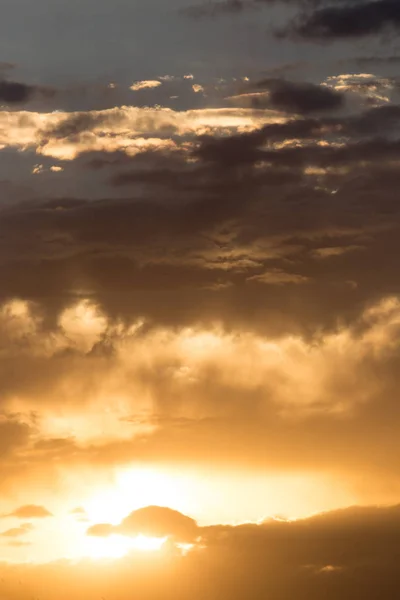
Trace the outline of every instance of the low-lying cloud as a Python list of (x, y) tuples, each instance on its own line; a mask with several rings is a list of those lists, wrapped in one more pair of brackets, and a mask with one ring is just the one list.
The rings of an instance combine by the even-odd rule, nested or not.
[(365, 600), (392, 599), (397, 586), (397, 550), (399, 531), (399, 506), (391, 507), (352, 508), (315, 516), (308, 519), (290, 522), (277, 519), (268, 520), (263, 523), (232, 526), (218, 525), (204, 529), (200, 543), (184, 554), (171, 544), (152, 556), (135, 553), (117, 561), (102, 562), (100, 569), (98, 564), (87, 561), (70, 563), (66, 561), (44, 565), (1, 565), (0, 591), (6, 597), (21, 600), (29, 593), (39, 591), (44, 600), (75, 598), (89, 600), (100, 597), (116, 596), (124, 600), (132, 596), (133, 591), (145, 599), (161, 595), (165, 598), (211, 598), (230, 597), (236, 600), (266, 596), (274, 600), (282, 600), (295, 595), (299, 600), (317, 600), (323, 596), (332, 600), (338, 596), (346, 600), (361, 594)]

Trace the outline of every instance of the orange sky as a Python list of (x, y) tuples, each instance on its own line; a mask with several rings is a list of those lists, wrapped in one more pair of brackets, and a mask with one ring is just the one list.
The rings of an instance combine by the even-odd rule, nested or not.
[(398, 554), (400, 483), (400, 364), (399, 203), (400, 117), (399, 54), (396, 34), (400, 24), (400, 2), (393, 0), (140, 0), (3, 0), (0, 44), (0, 600), (111, 600), (200, 599), (393, 600)]

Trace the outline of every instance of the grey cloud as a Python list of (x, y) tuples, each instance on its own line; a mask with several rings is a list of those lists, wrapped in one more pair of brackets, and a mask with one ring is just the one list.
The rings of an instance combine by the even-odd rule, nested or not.
[[(51, 310), (64, 306), (84, 289), (112, 311), (124, 311), (129, 307), (158, 319), (190, 319), (190, 314), (211, 316), (210, 312), (225, 304), (224, 318), (237, 313), (243, 300), (259, 304), (246, 282), (251, 277), (260, 278), (265, 272), (294, 273), (313, 284), (300, 292), (299, 302), (306, 304), (308, 295), (325, 288), (328, 276), (340, 280), (362, 280), (366, 282), (353, 297), (357, 303), (361, 292), (367, 302), (374, 288), (382, 293), (393, 292), (390, 264), (372, 274), (360, 268), (361, 257), (346, 255), (346, 264), (337, 262), (323, 275), (314, 262), (319, 247), (366, 246), (368, 258), (376, 250), (373, 261), (384, 261), (384, 236), (371, 232), (368, 242), (361, 240), (363, 229), (395, 227), (396, 202), (393, 193), (397, 173), (391, 163), (398, 158), (399, 146), (396, 137), (399, 121), (399, 106), (388, 105), (351, 116), (291, 119), (284, 123), (271, 124), (252, 132), (233, 135), (199, 137), (191, 148), (193, 161), (187, 162), (185, 153), (151, 152), (132, 158), (120, 153), (92, 153), (79, 159), (84, 173), (89, 165), (108, 185), (108, 196), (99, 201), (84, 197), (26, 201), (5, 204), (1, 213), (6, 232), (0, 244), (8, 258), (0, 266), (4, 297), (42, 298)], [(171, 294), (182, 308), (175, 312), (170, 302), (162, 306), (156, 300), (156, 293)], [(130, 301), (117, 300), (119, 294), (137, 294)], [(125, 192), (126, 198), (114, 199), (114, 190)], [(295, 268), (286, 261), (297, 260)], [(271, 295), (267, 303), (276, 303)], [(260, 304), (266, 301), (259, 295)]]
[(8, 81), (4, 80), (0, 82), (0, 102), (3, 102), (7, 104), (16, 104), (25, 102), (31, 98), (35, 91), (35, 88), (32, 86), (16, 82)]
[[(21, 105), (28, 105), (32, 100), (45, 101), (51, 99), (56, 93), (54, 89), (50, 87), (46, 87), (38, 85), (27, 84), (6, 79), (0, 78), (0, 103), (1, 103), (13, 108), (21, 108)], [(0, 71), (2, 71), (0, 63)]]
[[(282, 79), (267, 79), (259, 82), (255, 85), (255, 89), (267, 89), (269, 93), (266, 103), (272, 108), (292, 113), (306, 114), (314, 112), (319, 112), (340, 109), (344, 104), (344, 95), (326, 86), (311, 84), (313, 83), (292, 82)], [(254, 100), (255, 108), (257, 105), (257, 97)]]
[(298, 18), (297, 22), (279, 34), (285, 36), (294, 35), (304, 39), (313, 40), (334, 40), (358, 38), (375, 34), (381, 34), (391, 28), (395, 30), (400, 26), (400, 8), (397, 0), (378, 0), (370, 2), (355, 2), (345, 3), (338, 6), (328, 6), (306, 14)]
[(183, 14), (193, 18), (213, 17), (227, 15), (239, 15), (246, 11), (258, 8), (267, 7), (276, 4), (305, 6), (310, 5), (318, 5), (322, 0), (210, 0), (191, 6), (182, 10)]

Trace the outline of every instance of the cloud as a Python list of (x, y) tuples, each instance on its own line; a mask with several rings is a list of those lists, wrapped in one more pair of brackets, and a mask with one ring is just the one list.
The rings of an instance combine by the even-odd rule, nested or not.
[(136, 82), (130, 86), (130, 89), (134, 91), (139, 91), (143, 89), (151, 88), (155, 88), (161, 86), (162, 84), (163, 83), (157, 80), (147, 80), (145, 81), (140, 81)]
[[(22, 104), (28, 105), (32, 101), (38, 100), (40, 102), (47, 101), (57, 97), (57, 91), (54, 89), (48, 86), (47, 87), (38, 85), (27, 84), (10, 80), (0, 76), (0, 104), (2, 104), (15, 109)], [(14, 66), (7, 63), (0, 63), (0, 71), (8, 71)]]
[(169, 508), (156, 506), (149, 506), (132, 512), (129, 516), (124, 519), (118, 527), (119, 532), (128, 535), (136, 535), (140, 534), (149, 536), (160, 537), (169, 536), (179, 542), (186, 543), (192, 542), (198, 533), (198, 528), (196, 522), (189, 517)]
[(4, 517), (15, 517), (19, 519), (40, 518), (44, 518), (53, 516), (45, 507), (37, 505), (25, 505), (19, 507), (13, 511), (3, 516)]
[(343, 93), (349, 92), (359, 94), (361, 97), (366, 96), (369, 101), (376, 101), (377, 104), (382, 103), (389, 103), (396, 85), (394, 79), (388, 78), (378, 77), (372, 74), (366, 73), (350, 74), (346, 74), (328, 77), (326, 84), (331, 88)]
[[(15, 359), (25, 378), (16, 382), (2, 374), (3, 402), (18, 396), (20, 410), (27, 413), (34, 408), (37, 414), (37, 444), (24, 447), (21, 459), (10, 457), (10, 468), (27, 484), (33, 472), (35, 486), (44, 475), (52, 478), (69, 470), (79, 473), (87, 468), (94, 474), (123, 465), (146, 464), (160, 465), (190, 464), (192, 469), (200, 469), (210, 461), (222, 471), (233, 463), (238, 471), (301, 473), (311, 471), (337, 477), (348, 486), (356, 485), (362, 470), (366, 498), (387, 502), (399, 488), (398, 471), (398, 408), (394, 400), (398, 379), (399, 356), (397, 340), (400, 301), (394, 296), (371, 306), (349, 324), (336, 324), (335, 328), (309, 332), (298, 330), (285, 318), (286, 333), (272, 335), (270, 329), (251, 331), (246, 323), (229, 328), (199, 325), (195, 327), (157, 326), (145, 321), (128, 324), (108, 317), (106, 329), (89, 345), (60, 337), (57, 330), (33, 331), (25, 341), (34, 346), (35, 355), (17, 353)], [(282, 305), (288, 286), (246, 282), (256, 298), (261, 294), (264, 302), (272, 297)], [(325, 272), (331, 262), (343, 264), (344, 256), (329, 259), (316, 259), (318, 268)], [(339, 288), (344, 297), (359, 293), (347, 284)], [(296, 285), (296, 297), (315, 284)], [(374, 436), (365, 444), (365, 432), (373, 428)], [(63, 398), (62, 421), (59, 407), (54, 398)], [(77, 312), (83, 320), (82, 331), (87, 327), (84, 313)], [(381, 484), (376, 490), (376, 476)]]
[(72, 596), (78, 599), (92, 600), (113, 593), (123, 600), (130, 598), (133, 592), (145, 599), (162, 596), (168, 600), (191, 597), (195, 600), (202, 598), (232, 598), (240, 600), (251, 597), (268, 597), (272, 600), (294, 597), (300, 600), (317, 600), (321, 597), (351, 599), (361, 594), (365, 600), (391, 599), (396, 589), (398, 577), (396, 551), (400, 529), (399, 507), (355, 507), (314, 516), (304, 520), (292, 521), (269, 519), (259, 524), (247, 523), (235, 526), (217, 525), (202, 529), (202, 540), (184, 555), (172, 546), (166, 546), (150, 558), (136, 552), (123, 559), (99, 563), (91, 561), (73, 562), (63, 561), (46, 565), (2, 564), (0, 571), (0, 588), (3, 593), (18, 600), (26, 596), (27, 590), (37, 590), (40, 583), (41, 597), (45, 600), (54, 600), (55, 588), (59, 600), (65, 600)]
[(16, 66), (15, 64), (10, 62), (6, 62), (2, 61), (1, 63), (0, 61), (0, 71), (8, 71), (13, 70)]
[[(399, 106), (392, 104), (349, 115), (291, 118), (248, 129), (248, 122), (234, 127), (223, 111), (195, 113), (198, 120), (218, 118), (218, 129), (178, 141), (171, 138), (166, 145), (131, 156), (122, 151), (86, 154), (83, 145), (73, 149), (83, 153), (56, 176), (64, 178), (55, 187), (68, 185), (73, 173), (89, 185), (90, 193), (64, 195), (61, 200), (53, 187), (29, 199), (4, 203), (1, 217), (7, 229), (0, 243), (8, 258), (0, 267), (4, 298), (21, 298), (32, 302), (45, 297), (43, 311), (62, 311), (80, 298), (92, 298), (104, 307), (105, 313), (123, 310), (128, 320), (145, 316), (156, 323), (185, 325), (192, 319), (222, 319), (230, 328), (246, 317), (249, 327), (260, 326), (255, 316), (264, 310), (275, 315), (278, 309), (287, 313), (275, 323), (284, 323), (289, 312), (288, 298), (273, 299), (270, 293), (246, 284), (249, 278), (273, 272), (289, 278), (293, 273), (314, 284), (298, 286), (295, 317), (291, 315), (290, 322), (311, 319), (306, 308), (313, 293), (329, 296), (329, 304), (323, 301), (315, 320), (325, 325), (355, 309), (356, 304), (371, 301), (375, 293), (383, 297), (392, 293), (390, 265), (384, 258), (389, 236), (384, 230), (396, 228), (396, 204), (393, 194), (397, 178), (395, 163), (400, 149), (396, 137), (399, 122)], [(345, 264), (332, 261), (327, 272), (321, 274), (317, 262), (318, 248), (364, 246), (366, 259), (385, 266), (367, 273), (356, 253), (348, 253)], [(53, 140), (62, 139), (66, 149), (77, 130), (96, 127), (91, 120), (56, 114), (59, 130), (45, 126)], [(349, 281), (363, 281), (357, 296), (347, 297), (340, 310), (332, 305), (339, 300), (326, 287)], [(160, 289), (174, 297), (181, 310), (157, 301), (155, 295)], [(36, 329), (37, 321), (20, 316), (9, 319), (23, 329)], [(132, 301), (117, 308), (119, 293), (135, 295)], [(4, 190), (4, 197), (18, 199), (15, 189)], [(248, 301), (254, 308), (254, 312), (241, 309)], [(230, 120), (242, 113), (236, 110), (228, 113)], [(98, 132), (99, 139), (109, 137)], [(95, 185), (97, 197), (91, 196)]]
[(70, 514), (81, 516), (85, 516), (87, 514), (85, 509), (82, 507), (76, 507), (70, 511)]
[[(396, 409), (392, 400), (397, 383), (398, 352), (394, 343), (399, 292), (396, 260), (399, 251), (398, 210), (399, 106), (389, 101), (385, 106), (365, 109), (360, 87), (384, 85), (384, 78), (371, 79), (343, 72), (323, 85), (307, 87), (306, 102), (297, 98), (298, 84), (289, 83), (290, 93), (297, 101), (294, 114), (254, 108), (208, 108), (187, 111), (120, 107), (108, 111), (50, 112), (6, 111), (1, 116), (4, 127), (4, 160), (27, 174), (23, 184), (16, 185), (12, 168), (1, 185), (3, 234), (1, 240), (0, 376), (3, 450), (0, 468), (4, 488), (23, 481), (54, 477), (64, 469), (76, 472), (91, 464), (95, 473), (135, 461), (200, 465), (212, 459), (224, 468), (233, 460), (243, 470), (257, 468), (301, 472), (314, 469), (355, 482), (361, 467), (368, 470), (368, 483), (380, 472), (379, 500), (393, 498), (387, 484), (398, 471)], [(320, 115), (308, 112), (321, 88), (331, 95), (357, 95), (349, 111)], [(63, 171), (53, 175), (54, 156), (65, 157)], [(40, 177), (30, 176), (39, 154), (43, 169)], [(376, 324), (367, 316), (370, 307), (383, 311)], [(365, 448), (365, 432), (374, 425), (377, 434)], [(271, 94), (267, 80), (260, 93)]]
[(315, 256), (320, 259), (325, 259), (333, 257), (341, 256), (349, 252), (362, 251), (364, 247), (358, 246), (349, 246), (347, 247), (331, 247), (319, 248), (314, 251)]
[[(313, 83), (292, 82), (282, 79), (266, 79), (258, 82), (255, 87), (259, 89), (265, 89), (269, 92), (266, 102), (270, 108), (291, 113), (305, 114), (333, 110), (341, 108), (344, 104), (344, 98), (342, 94), (326, 86), (311, 84)], [(260, 104), (256, 95), (252, 103), (255, 108)]]
[(361, 66), (370, 65), (380, 65), (385, 66), (396, 65), (400, 63), (400, 56), (392, 55), (387, 56), (362, 56), (351, 59), (349, 59)]
[(286, 36), (295, 35), (303, 39), (316, 40), (326, 40), (359, 38), (364, 36), (382, 34), (385, 30), (396, 29), (400, 26), (400, 8), (397, 0), (377, 0), (370, 2), (345, 3), (338, 6), (328, 6), (303, 15), (293, 26), (290, 26), (280, 34)]
[(222, 15), (240, 15), (246, 11), (281, 3), (284, 4), (306, 4), (310, 3), (310, 0), (215, 0), (207, 0), (207, 1), (182, 9), (181, 13), (189, 17), (193, 18), (216, 17)]
[(95, 537), (107, 537), (115, 533), (116, 531), (114, 526), (109, 524), (96, 524), (88, 528), (87, 535)]
[(213, 17), (226, 14), (239, 14), (248, 9), (254, 7), (254, 3), (250, 0), (223, 0), (221, 1), (213, 2), (213, 1), (188, 7), (182, 10), (183, 15), (194, 18)]
[(108, 537), (109, 535), (116, 534), (134, 537), (140, 535), (162, 538), (169, 537), (179, 543), (192, 543), (199, 534), (200, 531), (195, 520), (175, 510), (166, 507), (154, 506), (149, 506), (134, 511), (124, 519), (120, 524), (115, 526), (104, 524), (97, 524), (89, 528), (87, 533), (89, 536)]
[(16, 416), (8, 415), (0, 415), (0, 449), (1, 455), (4, 459), (14, 451), (15, 451), (27, 444), (32, 433), (32, 428), (30, 424), (22, 422)]
[(11, 105), (25, 102), (31, 98), (35, 91), (35, 87), (28, 85), (16, 82), (4, 80), (0, 80), (0, 102)]
[(308, 281), (306, 277), (292, 273), (283, 272), (278, 269), (274, 270), (250, 277), (248, 279), (249, 282), (253, 282), (270, 285), (300, 284), (305, 283)]
[(28, 533), (33, 529), (33, 526), (29, 523), (25, 523), (20, 526), (21, 527), (12, 528), (0, 533), (0, 536), (14, 538), (26, 535)]
[(67, 113), (58, 111), (49, 113), (14, 111), (1, 111), (0, 116), (0, 144), (7, 149), (11, 147), (29, 149), (44, 157), (51, 157), (70, 162), (83, 153), (94, 152), (104, 152), (109, 153), (121, 151), (131, 156), (152, 150), (163, 149), (176, 150), (179, 136), (194, 136), (200, 133), (222, 130), (253, 129), (263, 123), (282, 120), (282, 116), (264, 111), (249, 110), (237, 108), (220, 108), (199, 110), (177, 111), (167, 108), (141, 108), (133, 106), (125, 106), (98, 111), (88, 111)]
[[(117, 68), (105, 39), (87, 40), (89, 52), (70, 47), (79, 56), (77, 80), (70, 68), (55, 73), (56, 55), (40, 75), (41, 81), (59, 81), (57, 91), (31, 83), (1, 64), (0, 160), (0, 447), (1, 513), (21, 521), (2, 521), (3, 554), (12, 560), (66, 554), (75, 534), (83, 544), (131, 544), (135, 535), (161, 535), (195, 547), (183, 558), (173, 544), (153, 560), (135, 557), (112, 566), (97, 566), (98, 580), (91, 566), (20, 567), (30, 585), (13, 590), (14, 575), (0, 579), (0, 597), (16, 600), (25, 596), (114, 597), (216, 598), (327, 599), (384, 594), (395, 575), (391, 529), (397, 530), (396, 509), (361, 509), (299, 522), (203, 526), (208, 510), (227, 514), (243, 500), (243, 514), (256, 503), (244, 482), (265, 479), (268, 494), (277, 497), (274, 480), (315, 481), (317, 490), (308, 495), (310, 504), (338, 505), (344, 495), (360, 502), (395, 502), (400, 494), (399, 344), (400, 292), (397, 258), (400, 254), (400, 123), (399, 88), (393, 50), (367, 68), (358, 67), (356, 39), (398, 30), (397, 7), (387, 0), (232, 0), (201, 3), (196, 16), (212, 16), (206, 23), (174, 22), (179, 2), (160, 4), (160, 30), (145, 2), (139, 20), (125, 19), (130, 44), (141, 45), (131, 25), (140, 31), (143, 17), (151, 29), (143, 33), (151, 47), (130, 75), (122, 62)], [(195, 504), (194, 519), (156, 505), (133, 513), (117, 525), (107, 524), (108, 490), (118, 485), (120, 472), (146, 468), (204, 481), (205, 507)], [(24, 519), (49, 516), (48, 505), (56, 517), (37, 524), (31, 549), (4, 546), (25, 540)], [(345, 48), (319, 55), (292, 43), (300, 41), (349, 41)], [(270, 23), (286, 23), (297, 14), (282, 46), (266, 32)], [(216, 494), (233, 465), (239, 489), (226, 491), (226, 502)], [(105, 6), (95, 16), (96, 26), (65, 9), (67, 15), (98, 35)], [(34, 6), (32, 10), (44, 36), (54, 37), (48, 13), (43, 20)], [(184, 496), (176, 503), (149, 497), (143, 504), (162, 502), (189, 514)], [(108, 72), (96, 73), (89, 67), (92, 53)], [(114, 515), (125, 514), (127, 498), (120, 495)], [(181, 54), (173, 72), (168, 44)], [(133, 509), (141, 504), (140, 493), (131, 487)], [(102, 63), (98, 55), (103, 46), (110, 53)], [(383, 529), (389, 550), (378, 537)], [(220, 66), (209, 68), (215, 55)], [(318, 492), (331, 486), (332, 495)], [(126, 46), (121, 37), (116, 52)]]
[(18, 540), (13, 540), (7, 543), (8, 548), (9, 547), (14, 548), (21, 548), (25, 547), (32, 546), (32, 544), (33, 543), (24, 541)]

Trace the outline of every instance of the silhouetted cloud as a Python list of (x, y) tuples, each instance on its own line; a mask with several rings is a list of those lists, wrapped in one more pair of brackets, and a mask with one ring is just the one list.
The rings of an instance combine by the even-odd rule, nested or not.
[[(344, 102), (344, 98), (342, 94), (326, 86), (311, 84), (313, 83), (292, 82), (281, 79), (267, 79), (257, 83), (255, 87), (258, 89), (265, 89), (269, 91), (266, 101), (271, 108), (292, 113), (307, 114), (313, 112), (319, 112), (337, 109), (343, 106)], [(257, 97), (254, 100), (254, 106), (257, 107)]]
[(89, 528), (87, 534), (91, 536), (100, 537), (106, 537), (113, 534), (132, 536), (142, 535), (161, 538), (168, 537), (177, 542), (184, 543), (192, 543), (198, 535), (200, 531), (195, 520), (177, 511), (170, 508), (157, 506), (149, 506), (134, 511), (124, 519), (120, 524), (115, 526), (104, 524), (98, 524)]

